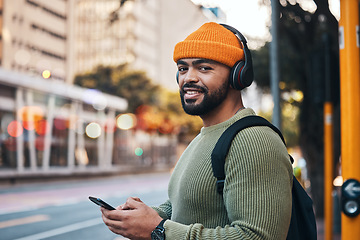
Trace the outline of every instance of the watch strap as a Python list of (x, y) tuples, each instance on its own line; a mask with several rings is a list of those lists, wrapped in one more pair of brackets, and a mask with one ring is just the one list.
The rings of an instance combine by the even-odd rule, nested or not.
[(165, 219), (164, 218), (152, 232), (151, 235), (151, 239), (154, 240), (165, 240), (165, 230), (164, 225), (163, 227), (165, 221), (167, 220)]
[(165, 221), (167, 220), (165, 219), (163, 219), (158, 225), (157, 227), (161, 228), (165, 228), (163, 226)]

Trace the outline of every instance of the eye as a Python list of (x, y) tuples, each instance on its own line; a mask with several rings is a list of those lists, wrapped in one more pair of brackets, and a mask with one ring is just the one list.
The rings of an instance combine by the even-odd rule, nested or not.
[(214, 69), (208, 66), (200, 66), (199, 69), (201, 71), (208, 71)]
[(178, 69), (179, 72), (183, 72), (187, 70), (188, 68), (183, 66), (179, 66)]

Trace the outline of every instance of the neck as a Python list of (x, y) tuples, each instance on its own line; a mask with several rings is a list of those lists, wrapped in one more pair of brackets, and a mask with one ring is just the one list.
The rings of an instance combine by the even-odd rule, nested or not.
[(199, 116), (202, 118), (204, 127), (207, 127), (218, 124), (227, 120), (234, 116), (237, 113), (245, 108), (242, 103), (231, 106), (226, 107), (222, 105), (219, 106), (209, 113), (203, 116)]
[(237, 112), (243, 110), (244, 106), (242, 101), (241, 92), (230, 87), (227, 96), (220, 105), (205, 115), (199, 116), (202, 118), (204, 127), (208, 127), (213, 125), (218, 124), (227, 120), (234, 116)]
[(241, 111), (242, 110), (246, 108), (243, 106), (241, 107), (236, 111), (234, 115)]

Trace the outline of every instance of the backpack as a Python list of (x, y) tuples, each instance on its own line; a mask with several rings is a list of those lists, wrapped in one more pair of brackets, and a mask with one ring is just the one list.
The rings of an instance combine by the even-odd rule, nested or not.
[[(313, 209), (313, 204), (312, 200), (298, 181), (295, 176), (293, 176), (292, 199), (292, 208), (291, 219), (287, 237), (286, 240), (317, 240), (317, 234), (315, 217)], [(280, 137), (285, 145), (285, 141), (279, 129), (277, 128), (265, 119), (259, 116), (248, 116), (239, 120), (226, 129), (217, 142), (211, 155), (213, 172), (214, 175), (217, 179), (217, 190), (219, 194), (223, 193), (225, 177), (224, 167), (226, 156), (230, 148), (232, 140), (236, 136), (238, 132), (245, 128), (255, 126), (267, 126), (274, 130)], [(289, 155), (292, 164), (294, 159)]]

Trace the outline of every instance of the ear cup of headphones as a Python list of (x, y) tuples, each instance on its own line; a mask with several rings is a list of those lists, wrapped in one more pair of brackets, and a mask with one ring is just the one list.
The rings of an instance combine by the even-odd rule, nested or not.
[(251, 60), (251, 56), (249, 61), (239, 61), (235, 64), (231, 70), (231, 72), (229, 78), (230, 84), (233, 88), (237, 90), (241, 90), (251, 85), (253, 81), (253, 68), (248, 66), (252, 66)]
[(241, 82), (241, 72), (245, 64), (244, 61), (238, 61), (232, 68), (229, 76), (229, 80), (231, 87), (237, 90), (240, 90), (244, 88), (244, 87)]
[(176, 75), (177, 84), (179, 84), (179, 70), (178, 72), (177, 70)]
[(233, 67), (231, 70), (229, 77), (230, 84), (233, 88), (237, 90), (241, 90), (251, 85), (253, 81), (253, 73), (252, 69), (247, 66), (250, 66), (246, 64), (249, 62), (242, 61), (238, 61)]

